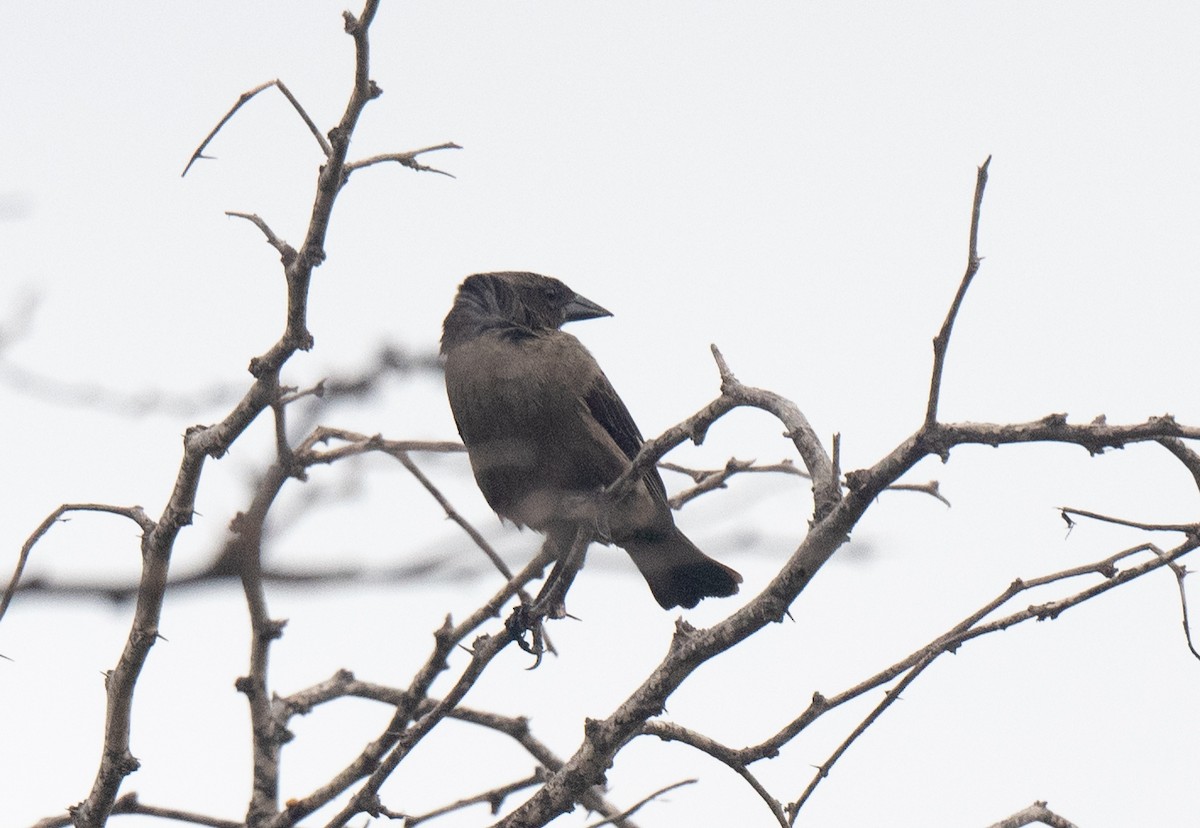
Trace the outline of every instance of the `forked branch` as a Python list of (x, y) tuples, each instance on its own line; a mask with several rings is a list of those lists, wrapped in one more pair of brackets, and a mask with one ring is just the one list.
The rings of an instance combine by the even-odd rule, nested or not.
[(294, 108), (318, 143), (324, 155), (328, 158), (332, 153), (332, 149), (325, 137), (304, 108), (281, 80), (273, 79), (243, 93), (205, 138), (193, 153), (180, 176), (184, 178), (192, 166), (197, 160), (211, 158), (204, 155), (204, 151), (218, 133), (242, 106), (261, 92), (272, 87), (277, 88)]

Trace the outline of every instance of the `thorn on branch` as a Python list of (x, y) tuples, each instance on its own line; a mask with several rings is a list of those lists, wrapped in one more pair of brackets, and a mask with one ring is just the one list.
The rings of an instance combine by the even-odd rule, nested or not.
[(1060, 509), (1060, 515), (1066, 524), (1067, 528), (1066, 536), (1069, 536), (1076, 524), (1065, 509)]
[(288, 619), (268, 619), (260, 633), (265, 639), (272, 640), (282, 639), (283, 631), (288, 623)]

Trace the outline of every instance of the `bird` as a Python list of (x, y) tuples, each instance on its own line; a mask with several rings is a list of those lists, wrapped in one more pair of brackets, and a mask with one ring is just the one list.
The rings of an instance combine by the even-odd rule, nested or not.
[[(612, 316), (606, 309), (575, 292), (560, 280), (530, 272), (493, 272), (470, 275), (461, 283), (443, 326), (441, 344), (447, 397), (477, 484), (489, 505), (501, 518), (546, 534), (564, 556), (581, 522), (578, 502), (599, 493), (630, 468), (644, 441), (632, 416), (591, 353), (576, 337), (559, 329), (568, 322)], [(597, 511), (592, 537), (626, 550), (662, 608), (694, 608), (702, 598), (735, 595), (743, 578), (738, 572), (704, 554), (675, 526), (662, 477), (654, 466), (643, 472), (625, 495)]]

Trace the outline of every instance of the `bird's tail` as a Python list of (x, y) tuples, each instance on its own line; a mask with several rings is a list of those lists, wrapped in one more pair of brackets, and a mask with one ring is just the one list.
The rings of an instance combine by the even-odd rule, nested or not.
[(665, 610), (678, 606), (692, 609), (704, 597), (725, 597), (737, 593), (742, 579), (739, 573), (704, 554), (677, 527), (671, 526), (668, 530), (620, 538), (617, 542), (626, 550), (645, 579), (655, 599)]

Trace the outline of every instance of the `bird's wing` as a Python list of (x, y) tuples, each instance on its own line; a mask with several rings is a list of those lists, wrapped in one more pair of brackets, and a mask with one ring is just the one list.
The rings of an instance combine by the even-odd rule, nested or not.
[[(592, 416), (631, 461), (636, 457), (644, 441), (639, 430), (627, 408), (603, 372), (597, 372), (597, 376), (589, 388), (585, 398), (586, 404)], [(644, 475), (652, 490), (665, 502), (667, 498), (664, 484), (656, 469), (652, 467)]]

